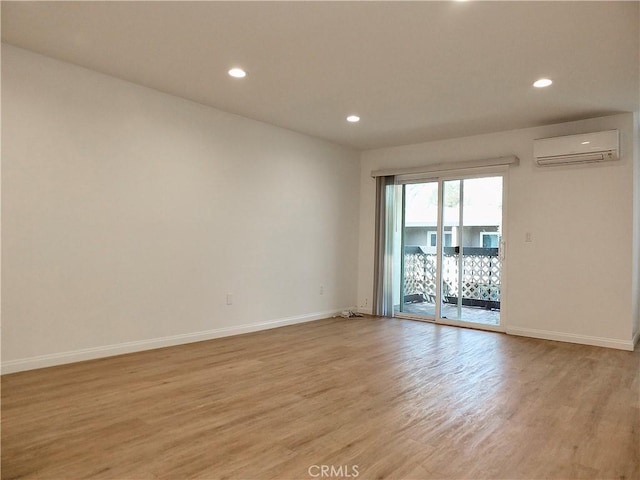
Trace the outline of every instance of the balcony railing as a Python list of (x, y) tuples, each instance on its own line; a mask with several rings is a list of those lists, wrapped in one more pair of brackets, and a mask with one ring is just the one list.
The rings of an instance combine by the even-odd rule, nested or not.
[[(501, 261), (497, 248), (465, 247), (462, 253), (462, 304), (466, 306), (473, 306), (499, 310), (500, 306), (501, 274)], [(436, 291), (436, 279), (437, 257), (436, 253), (426, 253), (421, 247), (407, 246), (405, 250), (404, 261), (404, 288), (405, 302), (426, 301), (435, 303)], [(445, 247), (443, 253), (443, 296), (446, 303), (457, 304), (459, 295), (459, 259), (460, 255), (456, 247)]]

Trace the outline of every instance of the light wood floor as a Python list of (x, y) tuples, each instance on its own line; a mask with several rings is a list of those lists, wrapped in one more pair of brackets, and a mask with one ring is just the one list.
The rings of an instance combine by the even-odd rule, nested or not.
[(321, 478), (322, 465), (333, 466), (333, 478), (462, 479), (579, 479), (640, 479), (640, 385), (639, 381), (640, 353), (558, 343), (403, 320), (359, 318), (331, 319), (247, 335), (16, 374), (2, 376), (2, 478), (79, 479), (300, 479)]

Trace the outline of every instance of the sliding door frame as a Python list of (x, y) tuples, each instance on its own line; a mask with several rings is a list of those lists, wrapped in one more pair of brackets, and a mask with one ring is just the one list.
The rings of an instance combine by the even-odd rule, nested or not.
[[(400, 277), (400, 289), (399, 304), (400, 310), (404, 309), (404, 277), (405, 263), (404, 259), (405, 241), (405, 218), (406, 196), (405, 186), (409, 184), (430, 183), (438, 183), (438, 211), (436, 240), (436, 244), (439, 245), (440, 239), (439, 226), (441, 223), (441, 204), (442, 200), (440, 192), (441, 188), (439, 178), (433, 176), (433, 174), (421, 177), (406, 179), (400, 177), (396, 179), (396, 185), (401, 186), (401, 199), (400, 206), (401, 212), (398, 216), (400, 222), (398, 227), (401, 231), (400, 262), (400, 270), (398, 274)], [(436, 301), (435, 308), (434, 317), (409, 313), (401, 311), (396, 314), (395, 310), (393, 316), (397, 318), (421, 321), (432, 323), (436, 322), (439, 315), (439, 303)], [(436, 297), (439, 298), (440, 290), (441, 286), (439, 281), (436, 281)], [(440, 258), (441, 252), (437, 249), (437, 263), (440, 264)], [(436, 280), (439, 280), (438, 274)]]
[[(411, 314), (403, 312), (394, 313), (394, 317), (403, 319), (416, 320), (439, 324), (492, 331), (505, 332), (507, 328), (507, 310), (508, 270), (507, 266), (508, 262), (507, 248), (508, 243), (508, 166), (503, 166), (448, 171), (437, 174), (433, 172), (426, 174), (401, 175), (396, 178), (396, 184), (402, 186), (402, 212), (400, 224), (402, 231), (400, 273), (400, 301), (403, 306), (404, 285), (404, 251), (405, 195), (404, 188), (406, 184), (438, 182), (438, 200), (437, 239), (436, 300), (434, 317)], [(442, 289), (444, 224), (444, 182), (449, 181), (493, 177), (502, 177), (502, 222), (501, 227), (502, 233), (500, 245), (501, 252), (500, 325), (492, 325), (442, 318)], [(459, 211), (462, 218), (464, 208), (462, 204)]]

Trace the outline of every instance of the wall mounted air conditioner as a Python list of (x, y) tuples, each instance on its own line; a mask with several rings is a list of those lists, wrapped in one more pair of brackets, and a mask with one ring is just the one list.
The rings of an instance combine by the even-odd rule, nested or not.
[(538, 139), (534, 140), (534, 157), (539, 167), (547, 166), (568, 165), (599, 162), (615, 160), (619, 159), (619, 130), (606, 131), (575, 135)]

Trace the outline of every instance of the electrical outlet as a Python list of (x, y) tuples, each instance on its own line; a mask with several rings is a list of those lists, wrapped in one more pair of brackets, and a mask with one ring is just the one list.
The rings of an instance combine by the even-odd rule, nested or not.
[(319, 294), (322, 295), (324, 294), (324, 287), (322, 284), (319, 289)]
[(233, 303), (233, 295), (230, 293), (229, 292), (226, 296), (226, 304), (228, 305), (232, 305)]

